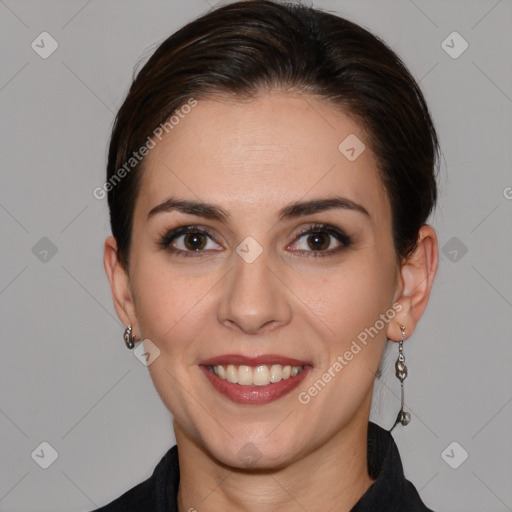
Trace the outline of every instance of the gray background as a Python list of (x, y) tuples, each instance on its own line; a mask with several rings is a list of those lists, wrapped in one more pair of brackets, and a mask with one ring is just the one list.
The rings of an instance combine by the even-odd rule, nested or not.
[[(105, 504), (149, 476), (167, 449), (174, 443), (171, 418), (154, 389), (147, 370), (125, 346), (102, 263), (102, 244), (109, 231), (106, 200), (95, 200), (91, 190), (103, 183), (107, 144), (113, 116), (125, 96), (135, 63), (175, 30), (211, 7), (205, 0), (169, 1), (38, 1), (0, 0), (0, 101), (2, 133), (0, 207), (0, 306), (1, 310), (0, 505), (1, 511), (84, 511)], [(510, 333), (512, 306), (511, 238), (512, 228), (512, 123), (512, 0), (469, 0), (316, 1), (312, 4), (338, 12), (379, 34), (400, 54), (425, 91), (440, 137), (443, 151), (439, 206), (431, 220), (438, 233), (441, 250), (440, 267), (428, 308), (415, 334), (404, 346), (410, 375), (405, 382), (406, 403), (413, 422), (393, 431), (403, 459), (406, 475), (416, 486), (427, 505), (438, 511), (512, 511), (512, 338)], [(399, 384), (394, 374), (395, 344), (386, 353), (385, 375), (377, 383), (371, 419), (389, 429), (399, 408)], [(49, 32), (60, 46), (45, 60), (30, 47), (43, 30)], [(457, 59), (449, 55), (441, 43), (456, 30), (470, 46)], [(46, 470), (38, 464), (51, 453), (41, 442), (50, 444), (59, 456)], [(452, 53), (461, 49), (462, 40), (447, 40)], [(470, 455), (462, 464), (464, 449)]]

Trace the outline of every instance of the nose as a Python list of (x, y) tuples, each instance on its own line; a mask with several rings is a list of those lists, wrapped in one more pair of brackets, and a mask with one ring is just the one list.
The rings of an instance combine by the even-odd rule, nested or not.
[(273, 330), (280, 326), (285, 325), (290, 321), (292, 312), (289, 300), (289, 290), (269, 263), (266, 253), (264, 250), (257, 259), (249, 263), (236, 253), (233, 254), (234, 268), (227, 275), (218, 312), (218, 320), (221, 324), (231, 328), (235, 328), (247, 334), (255, 334)]

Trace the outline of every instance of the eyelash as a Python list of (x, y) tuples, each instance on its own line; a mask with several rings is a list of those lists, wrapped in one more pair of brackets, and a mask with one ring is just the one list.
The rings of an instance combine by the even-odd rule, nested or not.
[[(314, 234), (318, 233), (331, 235), (341, 244), (338, 248), (327, 251), (297, 251), (308, 254), (302, 257), (322, 257), (331, 256), (351, 246), (352, 244), (352, 238), (341, 230), (333, 226), (326, 224), (314, 224), (302, 230), (296, 234), (296, 239), (300, 239), (305, 235)], [(160, 246), (172, 254), (188, 257), (202, 257), (205, 250), (189, 250), (187, 251), (170, 247), (171, 243), (181, 236), (189, 234), (198, 234), (208, 236), (215, 241), (212, 231), (205, 227), (201, 227), (194, 225), (176, 227), (162, 235), (158, 244)]]

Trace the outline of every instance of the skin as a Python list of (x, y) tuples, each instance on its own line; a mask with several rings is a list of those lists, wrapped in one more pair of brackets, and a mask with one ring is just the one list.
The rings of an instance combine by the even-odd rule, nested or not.
[[(205, 98), (147, 155), (144, 179), (136, 202), (128, 273), (119, 262), (115, 238), (109, 237), (105, 243), (104, 264), (111, 286), (115, 308), (124, 325), (131, 323), (138, 339), (149, 339), (160, 349), (160, 356), (148, 367), (156, 389), (173, 416), (180, 464), (179, 510), (217, 511), (350, 510), (372, 483), (367, 471), (367, 431), (374, 380), (387, 339), (398, 341), (401, 336), (399, 324), (406, 326), (406, 339), (411, 336), (426, 307), (438, 264), (438, 246), (435, 231), (427, 224), (420, 229), (417, 249), (405, 262), (398, 259), (393, 246), (390, 202), (377, 172), (377, 162), (362, 128), (352, 119), (317, 98), (274, 91), (245, 102)], [(231, 352), (253, 356), (274, 353), (312, 362), (313, 368), (298, 389), (267, 405), (235, 404), (214, 390), (198, 367), (201, 360)], [(371, 326), (395, 304), (400, 310), (323, 389), (305, 405), (296, 398), (323, 375), (364, 329)], [(318, 222), (338, 227), (353, 238), (352, 245), (328, 256), (318, 257), (308, 235), (296, 236), (300, 229)], [(369, 216), (347, 209), (333, 209), (279, 221), (278, 212), (291, 202), (330, 197), (336, 194), (363, 205)], [(148, 212), (171, 196), (212, 203), (230, 213), (227, 222), (174, 211), (148, 216)], [(171, 244), (190, 253), (190, 257), (174, 255), (158, 245), (161, 235), (178, 226), (201, 225), (211, 228), (214, 237), (204, 236), (203, 256), (194, 253), (183, 235)], [(351, 133), (366, 144), (366, 150), (354, 161), (349, 161), (337, 147)], [(249, 264), (234, 250), (249, 235), (263, 248), (260, 256)], [(239, 457), (240, 450), (250, 442), (257, 448), (259, 456), (248, 468)], [(324, 253), (344, 245), (327, 234)]]

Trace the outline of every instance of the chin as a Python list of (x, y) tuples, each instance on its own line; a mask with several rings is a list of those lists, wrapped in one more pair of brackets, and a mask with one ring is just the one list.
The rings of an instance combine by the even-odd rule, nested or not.
[(297, 447), (296, 442), (288, 446), (284, 441), (280, 442), (275, 445), (266, 444), (264, 439), (257, 443), (241, 439), (233, 440), (231, 439), (225, 448), (220, 448), (218, 443), (211, 447), (207, 445), (207, 449), (215, 460), (228, 467), (243, 470), (251, 471), (279, 469), (288, 465), (297, 457)]

